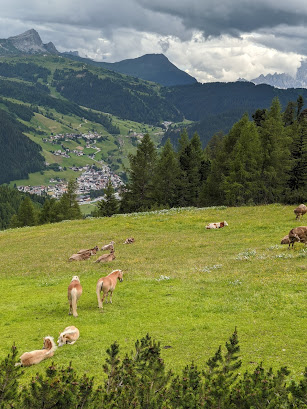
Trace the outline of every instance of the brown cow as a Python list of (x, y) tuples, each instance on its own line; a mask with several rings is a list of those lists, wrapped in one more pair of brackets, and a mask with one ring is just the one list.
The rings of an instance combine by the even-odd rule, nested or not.
[(301, 220), (301, 219), (306, 212), (307, 214), (307, 208), (304, 204), (300, 204), (295, 210), (294, 208), (294, 212), (296, 216), (296, 220)]
[(293, 228), (289, 233), (289, 250), (290, 248), (291, 243), (292, 244), (292, 248), (294, 247), (294, 243), (297, 242), (307, 243), (307, 226), (301, 226), (299, 227)]
[(286, 235), (286, 237), (285, 235), (281, 241), (281, 244), (289, 244), (290, 242), (289, 235)]

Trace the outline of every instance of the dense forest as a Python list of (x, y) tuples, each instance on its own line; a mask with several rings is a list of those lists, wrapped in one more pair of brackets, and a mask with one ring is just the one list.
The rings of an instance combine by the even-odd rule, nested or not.
[(45, 168), (45, 158), (40, 154), (41, 147), (33, 142), (22, 133), (22, 124), (6, 112), (0, 109), (0, 147), (0, 184), (6, 183), (12, 180), (27, 178), (29, 172), (35, 172)]
[[(304, 103), (301, 96), (294, 102), (290, 102), (283, 113), (278, 98), (274, 98), (269, 109), (257, 109), (250, 119), (246, 113), (231, 129), (228, 134), (216, 133), (204, 150), (197, 132), (190, 139), (186, 130), (181, 132), (177, 149), (174, 149), (169, 138), (159, 153), (148, 133), (144, 136), (135, 153), (130, 155), (130, 167), (128, 171), (128, 181), (121, 193), (121, 201), (116, 200), (113, 185), (109, 182), (105, 190), (105, 199), (99, 202), (92, 216), (111, 216), (116, 213), (124, 213), (144, 211), (160, 208), (221, 205), (232, 206), (265, 204), (279, 202), (296, 204), (307, 201), (307, 110), (302, 110)], [(39, 211), (29, 199), (16, 210), (16, 206), (4, 206), (1, 211), (2, 228), (55, 222), (67, 219), (82, 218), (76, 199), (76, 182), (70, 181), (68, 192), (59, 201), (47, 198)], [(6, 190), (5, 197), (11, 197)]]
[(3, 184), (0, 188), (0, 230), (10, 227), (12, 217), (18, 213), (21, 205), (27, 197), (27, 203), (30, 199), (30, 205), (35, 213), (35, 209), (38, 211), (40, 210), (46, 198), (35, 195), (31, 195), (20, 192), (16, 189), (11, 188)]
[(290, 102), (283, 113), (278, 98), (274, 98), (270, 108), (255, 111), (252, 121), (245, 113), (226, 135), (216, 134), (203, 151), (199, 136), (196, 132), (190, 140), (185, 129), (181, 134), (176, 152), (168, 138), (166, 142), (159, 156), (150, 137), (146, 135), (139, 146), (135, 155), (130, 155), (129, 181), (124, 191), (121, 206), (122, 212), (140, 211), (160, 207), (203, 206), (220, 205), (235, 206), (272, 203), (276, 202), (295, 203), (307, 201), (307, 110), (302, 111), (303, 101), (302, 96), (295, 102)]
[(105, 112), (111, 113), (125, 119), (154, 124), (166, 118), (172, 121), (180, 121), (184, 118), (174, 106), (159, 95), (153, 87), (144, 87), (144, 84), (133, 81), (133, 85), (125, 81), (118, 79), (115, 81), (109, 78), (101, 78), (87, 70), (78, 71), (72, 70), (57, 70), (54, 74), (54, 85), (59, 93), (68, 99), (80, 105)]
[(77, 186), (75, 181), (71, 180), (68, 184), (67, 192), (63, 194), (60, 200), (58, 200), (44, 196), (33, 195), (26, 193), (21, 193), (16, 189), (4, 185), (0, 187), (0, 230), (11, 228), (37, 225), (42, 224), (58, 222), (64, 220), (81, 219), (82, 215), (76, 199), (76, 192)]

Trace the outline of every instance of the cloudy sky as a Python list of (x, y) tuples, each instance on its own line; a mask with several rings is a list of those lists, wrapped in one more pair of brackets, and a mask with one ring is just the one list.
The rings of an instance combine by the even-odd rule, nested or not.
[(187, 72), (201, 82), (222, 81), (234, 81), (241, 77), (251, 79), (263, 74), (285, 72), (293, 76), (303, 59), (307, 58), (307, 0), (301, 0), (210, 0), (36, 0), (0, 0), (1, 9), (0, 22), (0, 38), (7, 38), (21, 33), (32, 28), (36, 29), (45, 43), (52, 41), (59, 51), (78, 50), (81, 56), (86, 56), (98, 61), (114, 62), (129, 58), (135, 58), (148, 53), (163, 53), (179, 68)]

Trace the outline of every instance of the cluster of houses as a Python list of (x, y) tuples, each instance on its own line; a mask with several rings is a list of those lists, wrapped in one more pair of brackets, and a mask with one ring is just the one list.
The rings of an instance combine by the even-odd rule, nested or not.
[[(101, 169), (88, 165), (81, 168), (78, 168), (78, 171), (82, 170), (81, 174), (77, 179), (78, 187), (77, 192), (79, 204), (87, 203), (91, 202), (90, 191), (100, 190), (105, 188), (109, 180), (110, 180), (116, 192), (123, 184), (121, 178), (110, 169), (108, 165), (102, 165)], [(46, 186), (42, 185), (38, 186), (17, 186), (18, 190), (22, 192), (27, 192), (31, 194), (43, 195), (47, 195), (53, 198), (59, 199), (67, 190), (67, 183), (65, 180), (57, 178), (58, 179), (50, 179), (50, 184)], [(100, 200), (102, 197), (94, 199), (94, 201)]]
[(96, 132), (91, 132), (93, 133), (72, 133), (60, 134), (52, 135), (51, 134), (49, 138), (43, 138), (43, 142), (50, 142), (54, 144), (58, 142), (59, 141), (67, 141), (81, 139), (85, 139), (85, 140), (93, 142), (95, 140), (102, 138), (102, 135), (101, 135)]

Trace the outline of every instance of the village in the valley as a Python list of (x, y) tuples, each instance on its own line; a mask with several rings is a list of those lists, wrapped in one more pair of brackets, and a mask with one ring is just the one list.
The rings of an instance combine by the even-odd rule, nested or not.
[[(109, 180), (110, 180), (116, 192), (115, 195), (118, 196), (118, 189), (123, 186), (123, 182), (119, 175), (118, 175), (111, 170), (109, 166), (102, 161), (96, 161), (97, 165), (73, 166), (70, 169), (80, 174), (76, 179), (78, 184), (78, 188), (76, 192), (79, 204), (90, 203), (102, 199), (102, 197), (97, 197), (91, 200), (90, 193), (92, 191), (99, 191), (105, 188)], [(22, 192), (27, 192), (31, 194), (44, 195), (58, 199), (67, 191), (67, 187), (68, 181), (58, 177), (56, 178), (51, 178), (48, 185), (44, 185), (32, 186), (28, 185), (24, 186), (17, 186), (18, 190)], [(86, 140), (86, 147), (97, 149), (94, 154), (88, 155), (90, 159), (94, 159), (96, 153), (100, 151), (100, 148), (95, 147), (96, 141), (100, 139), (102, 136), (96, 133), (82, 134), (66, 134), (52, 135), (48, 138), (44, 138), (44, 142), (50, 142), (55, 145), (58, 141), (73, 140), (81, 137)], [(72, 150), (63, 148), (52, 151), (53, 155), (69, 158), (71, 154), (75, 154), (77, 156), (83, 156), (82, 150), (77, 148)]]

